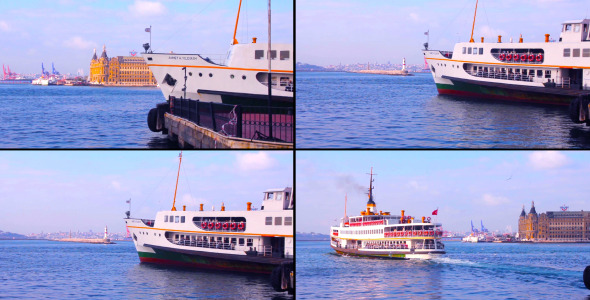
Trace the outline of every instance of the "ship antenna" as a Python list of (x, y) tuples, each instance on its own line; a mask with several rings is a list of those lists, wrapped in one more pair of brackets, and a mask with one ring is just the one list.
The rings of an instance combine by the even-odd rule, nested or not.
[(173, 205), (171, 210), (174, 211), (176, 211), (175, 204), (175, 200), (177, 192), (178, 181), (180, 168), (181, 164), (182, 156), (182, 150), (179, 155), (179, 166), (177, 176), (175, 191), (174, 196)]
[(347, 193), (345, 193), (345, 219), (347, 216)]
[(474, 43), (473, 36), (474, 27), (476, 18), (477, 8), (478, 4), (478, 0), (476, 1), (476, 5), (474, 15), (474, 19), (472, 27), (471, 37), (470, 39), (470, 43)]
[(232, 45), (238, 44), (238, 42), (236, 38), (237, 27), (238, 25), (239, 18), (241, 7), (242, 0), (240, 0), (238, 12), (236, 22), (235, 28), (234, 30), (233, 43)]

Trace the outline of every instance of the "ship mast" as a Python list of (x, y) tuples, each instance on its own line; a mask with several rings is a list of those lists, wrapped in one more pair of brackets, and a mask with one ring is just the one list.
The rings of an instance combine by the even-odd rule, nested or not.
[(179, 166), (177, 176), (175, 191), (174, 195), (173, 204), (171, 211), (176, 211), (175, 204), (175, 200), (177, 192), (178, 181), (180, 169), (182, 157), (182, 150), (179, 155)]
[(474, 14), (474, 18), (473, 22), (471, 35), (470, 42), (470, 43), (474, 43), (473, 36), (474, 27), (476, 18), (477, 8), (478, 4), (478, 0), (476, 0), (476, 5)]
[(237, 29), (239, 18), (241, 7), (242, 0), (240, 0), (238, 12), (235, 26), (233, 38), (233, 43), (232, 45), (238, 44), (238, 42), (236, 38)]

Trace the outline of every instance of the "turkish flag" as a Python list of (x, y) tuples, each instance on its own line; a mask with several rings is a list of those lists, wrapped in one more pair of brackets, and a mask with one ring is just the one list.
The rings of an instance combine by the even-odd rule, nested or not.
[(433, 211), (432, 214), (433, 215), (437, 215), (438, 213), (438, 209), (437, 209)]

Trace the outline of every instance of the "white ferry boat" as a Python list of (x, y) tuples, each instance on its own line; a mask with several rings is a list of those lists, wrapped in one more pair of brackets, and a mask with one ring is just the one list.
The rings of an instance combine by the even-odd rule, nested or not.
[(271, 72), (272, 106), (294, 106), (293, 95), (294, 91), (293, 78), (293, 44), (273, 44), (270, 53), (268, 53), (268, 43), (257, 43), (255, 37), (251, 44), (241, 44), (236, 40), (234, 31), (234, 38), (226, 57), (224, 63), (215, 63), (208, 58), (198, 54), (154, 53), (147, 51), (148, 43), (145, 51), (142, 55), (157, 81), (164, 96), (168, 100), (170, 96), (187, 98), (200, 101), (255, 106), (266, 106), (268, 102), (268, 79), (269, 69), (268, 56), (272, 62)]
[(423, 53), (428, 63), (439, 93), (444, 94), (525, 102), (531, 102), (548, 104), (567, 105), (573, 100), (590, 93), (590, 19), (564, 21), (558, 42), (550, 42), (549, 34), (545, 34), (545, 42), (524, 42), (521, 35), (517, 43), (502, 41), (502, 36), (498, 36), (497, 42), (484, 42), (483, 36), (480, 42), (474, 42), (472, 30), (470, 42), (457, 43), (452, 51), (429, 50), (426, 42)]
[(373, 174), (371, 169), (371, 176), (369, 190), (369, 197), (366, 210), (361, 212), (360, 216), (349, 217), (345, 216), (339, 225), (330, 228), (331, 246), (338, 254), (355, 256), (378, 257), (400, 259), (429, 259), (436, 255), (446, 254), (444, 245), (441, 241), (442, 233), (441, 224), (432, 222), (430, 217), (417, 220), (413, 217), (404, 215), (405, 211), (401, 210), (401, 216), (392, 215), (388, 212), (377, 211), (372, 192)]
[(246, 203), (247, 209), (243, 211), (226, 211), (222, 203), (221, 211), (204, 211), (202, 203), (198, 211), (188, 211), (184, 205), (182, 211), (177, 211), (174, 202), (171, 211), (159, 211), (154, 219), (146, 219), (130, 218), (128, 213), (125, 222), (135, 245), (141, 262), (154, 263), (208, 269), (215, 269), (269, 274), (282, 263), (293, 263), (294, 252), (293, 245), (293, 216), (294, 202), (291, 188), (265, 190), (260, 209), (251, 208), (251, 202)]

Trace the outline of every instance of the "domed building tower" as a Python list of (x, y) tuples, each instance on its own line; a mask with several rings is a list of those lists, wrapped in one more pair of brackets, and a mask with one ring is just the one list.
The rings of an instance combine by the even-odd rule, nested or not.
[(538, 216), (536, 210), (534, 206), (534, 201), (532, 201), (532, 206), (526, 218), (526, 238), (529, 240), (534, 240), (537, 238), (538, 232)]
[(524, 238), (525, 236), (526, 225), (525, 224), (526, 220), (526, 216), (524, 204), (523, 205), (522, 209), (518, 222), (518, 235), (520, 238)]
[(109, 64), (109, 60), (106, 51), (106, 45), (103, 45), (103, 51), (98, 61), (99, 72), (98, 73), (98, 83), (103, 84), (107, 83), (108, 75)]

